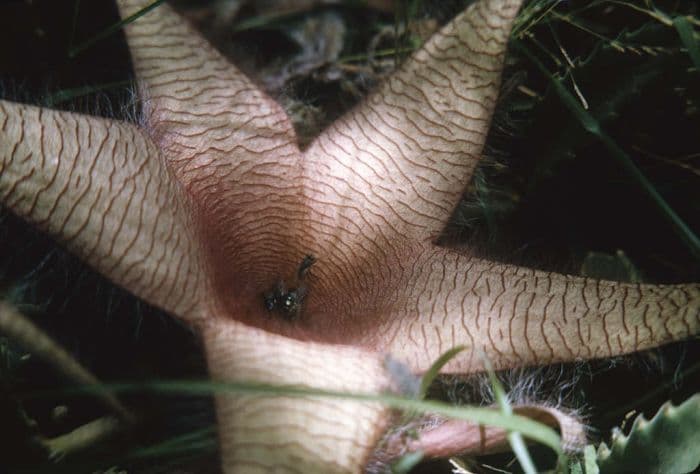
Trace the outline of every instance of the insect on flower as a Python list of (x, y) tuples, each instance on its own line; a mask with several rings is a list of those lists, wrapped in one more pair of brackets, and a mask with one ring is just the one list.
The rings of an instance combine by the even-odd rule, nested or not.
[(297, 318), (300, 314), (302, 307), (303, 300), (308, 293), (308, 288), (304, 281), (309, 270), (316, 260), (313, 255), (306, 255), (303, 259), (299, 266), (295, 280), (295, 286), (288, 289), (284, 281), (280, 279), (275, 285), (273, 289), (264, 295), (264, 304), (268, 311), (275, 311), (283, 315), (285, 319), (292, 320)]

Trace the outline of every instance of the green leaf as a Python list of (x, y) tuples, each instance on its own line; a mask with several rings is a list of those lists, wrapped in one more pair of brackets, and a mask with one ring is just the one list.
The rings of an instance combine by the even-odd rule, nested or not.
[(425, 399), (428, 389), (443, 367), (460, 352), (466, 349), (466, 346), (457, 346), (442, 354), (431, 366), (425, 373), (422, 378), (419, 392), (418, 399)]
[(423, 454), (420, 450), (415, 452), (407, 453), (400, 458), (391, 466), (391, 470), (392, 474), (406, 474), (410, 472), (423, 458)]
[(560, 468), (556, 472), (559, 474), (599, 474), (599, 468), (597, 464), (597, 454), (594, 445), (587, 445), (584, 449), (582, 459), (577, 459), (568, 465), (568, 471), (566, 465), (559, 464)]
[(676, 29), (681, 40), (688, 51), (688, 53), (696, 69), (700, 72), (700, 46), (695, 37), (693, 27), (692, 25), (685, 16), (674, 17), (673, 24)]
[(685, 473), (694, 471), (700, 464), (700, 394), (696, 394), (677, 407), (668, 402), (662, 406), (654, 417), (649, 422), (641, 415), (636, 418), (628, 435), (617, 429), (613, 432), (610, 448), (603, 442), (598, 449), (598, 462), (601, 474), (625, 472), (641, 472), (650, 474)]

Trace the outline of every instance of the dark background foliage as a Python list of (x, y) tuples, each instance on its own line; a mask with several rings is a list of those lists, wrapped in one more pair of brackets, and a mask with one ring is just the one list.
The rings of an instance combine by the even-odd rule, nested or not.
[[(487, 257), (536, 267), (609, 278), (662, 282), (700, 281), (700, 259), (598, 138), (586, 132), (551, 84), (555, 79), (577, 98), (576, 88), (603, 127), (694, 232), (700, 231), (700, 74), (674, 28), (651, 16), (648, 2), (629, 2), (640, 10), (605, 0), (594, 2), (563, 2), (550, 11), (553, 2), (539, 1), (542, 13), (517, 27), (486, 157), (444, 237), (452, 244), (470, 243)], [(281, 16), (253, 4), (244, 6), (234, 20), (222, 22), (210, 1), (179, 1), (178, 6), (241, 67), (287, 105), (304, 140), (356, 102), (437, 24), (450, 19), (466, 2), (400, 2), (394, 12), (375, 10), (354, 2), (308, 8)], [(5, 210), (0, 215), (0, 290), (105, 382), (206, 377), (201, 349), (189, 329), (114, 286)], [(141, 394), (126, 396), (124, 401), (144, 418), (141, 426), (108, 443), (53, 464), (33, 438), (38, 434), (56, 437), (105, 413), (92, 398), (52, 393), (71, 384), (8, 340), (0, 337), (0, 450), (0, 472), (104, 472), (113, 465), (134, 472), (205, 472), (216, 471), (213, 409), (208, 399)], [(98, 35), (119, 19), (113, 1), (38, 0), (32, 1), (0, 2), (0, 82), (5, 98), (112, 117), (133, 117), (135, 107), (128, 85), (132, 78), (127, 47), (120, 33), (110, 35), (71, 57), (70, 48)], [(602, 439), (632, 409), (650, 414), (667, 398), (679, 401), (700, 389), (697, 342), (677, 344), (641, 355), (563, 370), (579, 380), (562, 395), (556, 385), (542, 391), (584, 404), (595, 439)], [(700, 18), (696, 2), (658, 1), (657, 12)], [(167, 446), (160, 443), (189, 434), (192, 438)], [(338, 51), (308, 55), (308, 50), (334, 48)], [(540, 61), (550, 73), (544, 75), (528, 54)], [(55, 407), (67, 406), (67, 415), (57, 417)], [(505, 466), (508, 458), (487, 460)], [(309, 21), (318, 21), (321, 29), (311, 29)], [(423, 470), (446, 469), (434, 463)]]

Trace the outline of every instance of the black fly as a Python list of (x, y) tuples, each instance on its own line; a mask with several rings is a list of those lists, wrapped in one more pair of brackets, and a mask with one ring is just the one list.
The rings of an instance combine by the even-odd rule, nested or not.
[(296, 286), (288, 289), (283, 280), (279, 280), (272, 290), (264, 295), (264, 304), (268, 311), (276, 311), (280, 313), (288, 320), (294, 319), (300, 314), (303, 301), (308, 292), (307, 287), (304, 282), (306, 276), (310, 268), (316, 261), (315, 257), (311, 255), (306, 255), (303, 259), (298, 269), (296, 277)]

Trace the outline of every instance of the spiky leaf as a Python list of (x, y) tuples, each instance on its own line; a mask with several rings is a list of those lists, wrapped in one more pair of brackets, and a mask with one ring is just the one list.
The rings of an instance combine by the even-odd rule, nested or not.
[(668, 402), (662, 406), (654, 417), (649, 421), (640, 415), (636, 419), (628, 436), (618, 429), (613, 432), (611, 446), (602, 443), (598, 451), (598, 461), (602, 474), (624, 472), (665, 473), (684, 473), (694, 471), (700, 464), (700, 394), (696, 394), (677, 407)]

